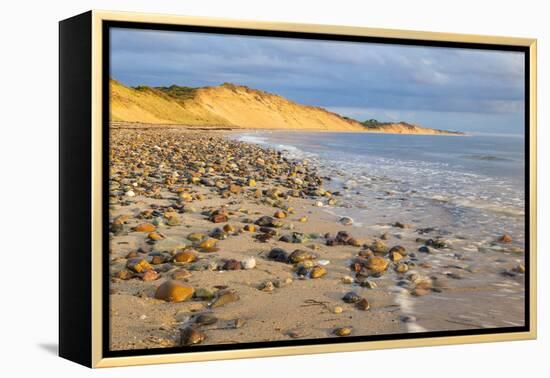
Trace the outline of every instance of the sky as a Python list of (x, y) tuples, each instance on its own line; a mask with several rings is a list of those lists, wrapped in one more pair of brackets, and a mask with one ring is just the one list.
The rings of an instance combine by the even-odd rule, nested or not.
[(483, 134), (505, 134), (522, 135), (524, 127), (524, 64), (523, 53), (498, 51), (331, 41), (225, 35), (171, 31), (161, 31), (112, 28), (111, 33), (111, 77), (127, 85), (168, 86), (174, 84), (193, 87), (218, 85), (227, 82), (251, 87), (280, 95), (299, 103), (318, 106), (361, 121), (374, 118), (380, 121), (404, 121), (429, 127)]

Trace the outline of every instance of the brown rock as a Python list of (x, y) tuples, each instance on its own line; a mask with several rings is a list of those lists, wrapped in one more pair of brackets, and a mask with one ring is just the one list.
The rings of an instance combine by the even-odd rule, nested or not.
[(189, 326), (181, 330), (180, 337), (180, 344), (183, 346), (189, 346), (199, 344), (206, 339), (206, 335), (198, 329)]
[(141, 279), (146, 282), (152, 281), (156, 280), (160, 278), (160, 274), (154, 270), (150, 270), (146, 271), (141, 275)]
[(398, 273), (406, 273), (408, 270), (408, 265), (404, 263), (400, 263), (395, 267), (395, 271)]
[(279, 210), (275, 212), (274, 215), (275, 218), (282, 219), (286, 218), (286, 216), (287, 216), (285, 212), (281, 210)]
[(184, 284), (178, 281), (174, 280), (168, 280), (162, 284), (158, 287), (155, 293), (155, 298), (163, 300), (170, 302), (181, 302), (186, 300), (192, 297), (194, 291), (193, 287)]
[(498, 240), (499, 242), (504, 243), (510, 243), (514, 240), (513, 239), (509, 234), (503, 234)]
[(339, 327), (341, 328), (337, 328), (332, 332), (336, 335), (342, 337), (348, 336), (351, 334), (352, 330), (352, 328), (350, 327)]
[(195, 261), (197, 256), (193, 253), (189, 251), (181, 251), (183, 252), (178, 252), (174, 257), (174, 262), (183, 263), (190, 263)]
[(223, 209), (216, 210), (212, 212), (209, 218), (210, 221), (214, 223), (220, 223), (227, 222), (228, 220), (228, 216), (226, 210), (222, 208)]
[(398, 262), (403, 259), (403, 256), (398, 252), (392, 251), (394, 252), (390, 252), (389, 255), (390, 260), (395, 263)]
[(370, 257), (367, 261), (366, 268), (373, 272), (377, 273), (381, 273), (385, 271), (388, 267), (389, 263), (387, 259), (377, 256), (372, 256), (374, 257)]
[(151, 258), (151, 264), (156, 265), (157, 265), (161, 264), (165, 262), (165, 260), (164, 256), (160, 255), (153, 255)]
[(187, 239), (191, 240), (193, 242), (199, 242), (206, 238), (206, 236), (204, 233), (194, 232), (189, 234), (188, 233)]
[(356, 304), (357, 308), (361, 310), (366, 311), (370, 309), (370, 304), (366, 298), (363, 298)]
[(223, 231), (225, 231), (227, 233), (231, 233), (235, 232), (235, 227), (229, 224), (227, 224), (223, 226)]
[(397, 245), (395, 246), (393, 246), (389, 251), (390, 253), (395, 252), (399, 253), (402, 256), (406, 256), (407, 254), (406, 250), (403, 246)]
[(145, 271), (153, 269), (151, 265), (144, 259), (140, 258), (133, 258), (128, 261), (126, 267), (127, 265), (127, 268), (137, 273), (145, 272)]
[(164, 237), (160, 234), (156, 232), (152, 232), (148, 234), (148, 238), (151, 240), (156, 241), (163, 239)]
[(120, 279), (123, 280), (128, 280), (134, 277), (134, 273), (132, 271), (125, 269), (118, 271), (115, 276)]
[(208, 238), (204, 240), (199, 244), (199, 248), (206, 249), (210, 249), (216, 247), (218, 240), (213, 238)]
[(313, 279), (321, 278), (327, 274), (327, 272), (325, 268), (320, 266), (316, 266), (311, 270), (310, 277)]
[(225, 262), (222, 268), (224, 270), (240, 270), (242, 269), (242, 265), (240, 261), (234, 259), (230, 259), (226, 261)]
[(211, 308), (215, 308), (219, 307), (238, 301), (240, 298), (238, 294), (236, 292), (232, 291), (226, 291), (224, 292), (219, 294), (218, 296), (210, 306)]
[(256, 230), (256, 229), (255, 225), (251, 224), (246, 224), (243, 228), (244, 231), (251, 232), (255, 232)]
[(242, 187), (236, 184), (231, 184), (229, 187), (229, 191), (234, 194), (239, 194), (241, 192), (242, 188)]
[(134, 231), (139, 232), (149, 232), (147, 233), (153, 232), (157, 229), (156, 228), (153, 224), (147, 223), (143, 223), (141, 224), (140, 224), (135, 227), (134, 226)]
[(188, 192), (183, 192), (179, 194), (179, 198), (184, 201), (187, 202), (191, 202), (193, 199), (192, 195)]

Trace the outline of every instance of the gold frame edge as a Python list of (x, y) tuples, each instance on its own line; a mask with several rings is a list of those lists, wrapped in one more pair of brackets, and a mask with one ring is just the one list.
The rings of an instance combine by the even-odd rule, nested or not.
[[(390, 29), (314, 24), (301, 24), (217, 18), (92, 10), (92, 159), (92, 288), (92, 354), (91, 359), (93, 368), (184, 362), (197, 362), (202, 361), (339, 352), (465, 344), (508, 341), (532, 340), (537, 338), (536, 242), (537, 208), (537, 154), (536, 147), (537, 97), (536, 74), (537, 64), (537, 40), (533, 38), (524, 38)], [(325, 344), (302, 346), (278, 347), (185, 353), (173, 353), (125, 357), (113, 357), (103, 358), (102, 353), (102, 236), (102, 155), (102, 21), (117, 21), (223, 27), (282, 31), (408, 39), (431, 41), (510, 45), (528, 47), (530, 58), (530, 106), (529, 110), (530, 128), (530, 232), (529, 236), (530, 244), (530, 332), (505, 333), (380, 341), (352, 342), (341, 344)]]

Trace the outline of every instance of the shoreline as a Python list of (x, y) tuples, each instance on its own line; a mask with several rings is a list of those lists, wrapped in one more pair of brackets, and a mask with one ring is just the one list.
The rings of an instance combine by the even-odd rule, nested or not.
[(322, 133), (348, 133), (371, 134), (406, 135), (437, 136), (453, 136), (466, 137), (471, 135), (464, 132), (449, 132), (423, 133), (419, 132), (413, 133), (405, 133), (377, 131), (367, 130), (350, 130), (346, 129), (340, 130), (312, 129), (258, 128), (245, 128), (234, 126), (219, 125), (207, 126), (199, 126), (180, 124), (154, 124), (119, 121), (113, 121), (109, 123), (111, 129), (128, 129), (151, 130), (173, 130), (196, 131), (209, 131), (232, 132), (273, 132)]
[[(400, 224), (401, 219), (375, 218), (371, 224), (359, 225), (329, 213), (324, 209), (339, 208), (344, 198), (324, 189), (318, 169), (303, 162), (289, 160), (276, 151), (225, 137), (230, 131), (209, 133), (177, 129), (115, 129), (111, 130), (113, 150), (110, 217), (111, 224), (110, 261), (111, 283), (111, 349), (116, 350), (178, 346), (192, 338), (202, 344), (233, 343), (335, 337), (348, 331), (353, 335), (390, 334), (423, 331), (501, 327), (522, 321), (523, 306), (517, 304), (522, 298), (523, 276), (519, 269), (523, 255), (508, 243), (495, 243), (495, 250), (469, 252), (454, 235), (439, 235), (437, 231), (419, 233), (418, 225)], [(194, 294), (180, 303), (157, 298), (158, 288), (175, 277), (184, 285), (193, 288)], [(281, 247), (288, 255), (297, 250), (295, 265), (271, 251)], [(350, 292), (367, 301), (368, 307), (342, 299)], [(224, 297), (226, 303), (220, 306), (212, 304)], [(417, 251), (425, 246), (428, 253)]]

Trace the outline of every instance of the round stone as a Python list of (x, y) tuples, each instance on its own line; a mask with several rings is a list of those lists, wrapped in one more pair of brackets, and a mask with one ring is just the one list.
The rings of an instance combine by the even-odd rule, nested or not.
[(311, 270), (310, 275), (311, 278), (314, 279), (320, 278), (326, 275), (327, 273), (326, 269), (325, 268), (320, 266), (316, 266)]
[(342, 337), (348, 336), (351, 334), (352, 330), (352, 328), (350, 327), (339, 327), (341, 328), (337, 328), (332, 332), (336, 335)]
[(134, 228), (134, 231), (139, 232), (146, 232), (150, 233), (155, 231), (156, 229), (156, 228), (153, 224), (147, 223), (143, 223), (138, 225)]
[(376, 273), (380, 273), (384, 272), (388, 268), (389, 262), (384, 258), (377, 256), (372, 256), (374, 257), (370, 257), (367, 261), (366, 267), (372, 272)]
[(182, 302), (192, 297), (194, 290), (192, 287), (175, 280), (168, 280), (162, 284), (158, 287), (155, 293), (155, 298), (169, 302)]
[(181, 251), (183, 252), (178, 252), (174, 257), (174, 262), (181, 263), (190, 263), (195, 261), (197, 256), (193, 253), (189, 251)]

